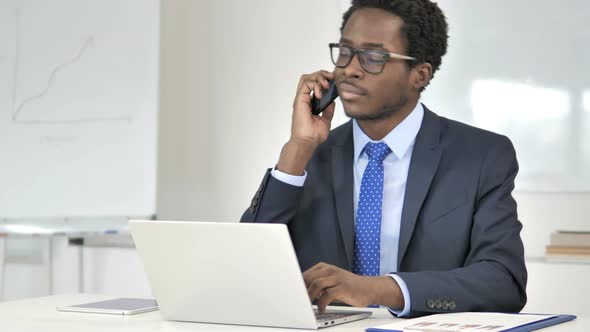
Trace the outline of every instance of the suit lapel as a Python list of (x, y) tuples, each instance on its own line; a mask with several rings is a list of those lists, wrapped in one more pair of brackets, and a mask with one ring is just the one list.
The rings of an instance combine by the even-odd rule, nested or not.
[(336, 137), (336, 141), (331, 152), (331, 169), (334, 194), (339, 226), (346, 252), (347, 260), (349, 264), (349, 269), (352, 268), (354, 240), (353, 191), (354, 184), (353, 167), (353, 152), (352, 123), (350, 120), (342, 129), (342, 135)]
[(440, 145), (440, 125), (438, 116), (425, 107), (425, 111), (423, 121), (414, 146), (407, 180), (401, 220), (400, 237), (398, 251), (398, 270), (405, 254), (414, 230), (419, 213), (430, 187), (430, 185), (435, 174), (442, 154), (442, 149)]

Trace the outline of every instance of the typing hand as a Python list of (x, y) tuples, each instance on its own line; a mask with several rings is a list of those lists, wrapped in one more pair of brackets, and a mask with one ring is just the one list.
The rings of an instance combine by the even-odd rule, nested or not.
[(304, 280), (311, 300), (318, 300), (318, 312), (323, 313), (327, 305), (334, 301), (342, 302), (355, 307), (366, 307), (373, 304), (380, 305), (384, 305), (397, 310), (404, 307), (404, 300), (403, 295), (399, 286), (390, 276), (360, 276), (335, 266), (324, 263), (318, 263), (303, 273)]
[(323, 313), (327, 305), (334, 301), (342, 302), (357, 307), (365, 307), (374, 303), (374, 294), (378, 277), (360, 276), (332, 265), (324, 263), (318, 263), (303, 273), (304, 280), (311, 300), (318, 299), (318, 312)]

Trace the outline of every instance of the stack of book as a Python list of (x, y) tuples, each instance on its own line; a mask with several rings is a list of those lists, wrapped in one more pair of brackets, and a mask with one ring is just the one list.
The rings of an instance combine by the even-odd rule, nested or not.
[(557, 231), (550, 234), (550, 244), (546, 246), (546, 255), (549, 257), (562, 257), (586, 259), (590, 260), (590, 231)]

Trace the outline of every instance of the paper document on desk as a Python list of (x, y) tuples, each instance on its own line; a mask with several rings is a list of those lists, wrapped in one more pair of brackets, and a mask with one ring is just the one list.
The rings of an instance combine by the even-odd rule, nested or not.
[(384, 325), (372, 328), (366, 330), (370, 332), (391, 331), (416, 332), (495, 332), (506, 331), (536, 322), (546, 320), (555, 317), (556, 315), (516, 314), (488, 313), (451, 313), (447, 314), (438, 314)]

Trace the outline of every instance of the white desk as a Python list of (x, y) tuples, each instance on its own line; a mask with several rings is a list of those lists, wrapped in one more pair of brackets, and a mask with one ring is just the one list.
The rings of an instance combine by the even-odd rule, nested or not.
[[(84, 332), (105, 331), (109, 332), (124, 331), (128, 332), (141, 331), (245, 331), (280, 331), (291, 332), (299, 330), (207, 324), (165, 321), (159, 311), (129, 316), (124, 316), (59, 312), (54, 308), (61, 306), (110, 299), (114, 296), (82, 294), (60, 295), (0, 303), (0, 330), (15, 332), (41, 331), (48, 332)], [(320, 330), (325, 332), (338, 331), (363, 331), (367, 328), (392, 322), (396, 319), (383, 309), (369, 309), (374, 311), (373, 317), (359, 321), (327, 328)], [(586, 332), (590, 330), (590, 318), (579, 316), (577, 320), (548, 328), (541, 331), (553, 332), (557, 331)]]

